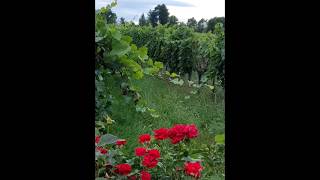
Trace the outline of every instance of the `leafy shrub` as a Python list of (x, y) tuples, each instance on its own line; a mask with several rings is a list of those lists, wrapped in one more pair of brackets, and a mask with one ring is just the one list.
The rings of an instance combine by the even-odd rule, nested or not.
[(140, 135), (138, 139), (141, 147), (137, 147), (133, 150), (134, 154), (126, 154), (122, 152), (122, 148), (126, 145), (126, 141), (118, 138), (110, 134), (101, 135), (97, 134), (95, 142), (96, 144), (96, 177), (99, 178), (99, 177), (123, 179), (150, 179), (177, 179), (194, 178), (199, 179), (205, 167), (210, 167), (209, 171), (205, 172), (207, 176), (217, 172), (224, 173), (224, 136), (220, 135), (216, 136), (215, 143), (214, 145), (209, 145), (205, 148), (195, 149), (190, 146), (192, 140), (200, 135), (198, 129), (194, 124), (177, 124), (170, 128), (162, 128), (153, 130), (153, 135), (147, 134)]

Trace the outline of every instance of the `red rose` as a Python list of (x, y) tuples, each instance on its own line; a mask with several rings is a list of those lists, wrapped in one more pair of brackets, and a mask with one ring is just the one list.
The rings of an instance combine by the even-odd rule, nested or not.
[(186, 174), (194, 177), (199, 178), (201, 176), (200, 172), (201, 172), (203, 168), (200, 164), (199, 162), (193, 162), (195, 163), (188, 162), (190, 163), (185, 163), (184, 169)]
[(178, 124), (174, 126), (170, 129), (168, 134), (172, 144), (175, 144), (183, 140), (185, 137), (187, 130), (186, 125)]
[(120, 139), (116, 141), (116, 145), (121, 146), (125, 145), (126, 144), (126, 140), (124, 139)]
[(142, 162), (142, 165), (148, 168), (153, 168), (157, 166), (158, 160), (152, 156), (150, 155), (145, 155)]
[(131, 171), (132, 169), (130, 165), (128, 164), (118, 164), (120, 165), (116, 165), (116, 167), (115, 172), (121, 175), (128, 175)]
[(106, 154), (107, 153), (107, 149), (105, 149), (101, 147), (97, 147), (97, 150), (100, 151), (101, 154)]
[(141, 180), (151, 180), (151, 174), (145, 171), (141, 171)]
[(164, 128), (159, 128), (161, 129), (154, 130), (154, 135), (155, 133), (154, 137), (155, 135), (155, 139), (159, 140), (163, 140), (167, 138), (168, 138), (168, 129)]
[(95, 138), (95, 142), (97, 145), (100, 141), (101, 136), (96, 136)]
[(131, 180), (136, 180), (137, 178), (137, 176), (133, 175), (131, 176), (129, 176), (128, 179)]
[(151, 156), (156, 159), (160, 158), (160, 152), (156, 149), (150, 149), (152, 150), (148, 150), (148, 155)]
[(146, 149), (142, 147), (139, 147), (135, 149), (135, 155), (138, 156), (144, 156), (147, 152), (147, 150)]
[(197, 127), (193, 124), (189, 125), (187, 125), (186, 128), (186, 136), (191, 139), (192, 138), (194, 138), (198, 136), (198, 131)]
[(139, 143), (144, 144), (142, 143), (149, 142), (150, 142), (151, 138), (152, 137), (148, 134), (142, 134), (144, 135), (140, 135), (139, 138)]

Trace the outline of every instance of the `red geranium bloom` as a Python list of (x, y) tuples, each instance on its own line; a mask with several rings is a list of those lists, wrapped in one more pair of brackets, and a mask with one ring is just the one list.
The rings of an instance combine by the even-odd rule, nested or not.
[(160, 152), (156, 149), (150, 149), (152, 150), (148, 150), (148, 155), (151, 156), (156, 159), (160, 158)]
[(144, 156), (147, 152), (147, 150), (146, 149), (142, 147), (139, 147), (135, 149), (135, 155), (138, 156)]
[(100, 141), (101, 136), (96, 136), (95, 138), (95, 142), (97, 145)]
[(128, 164), (118, 164), (120, 165), (116, 165), (116, 168), (114, 172), (115, 172), (121, 175), (128, 175), (131, 171), (132, 169), (130, 165)]
[(188, 162), (190, 163), (185, 163), (184, 169), (186, 174), (194, 177), (198, 178), (202, 175), (200, 173), (203, 169), (203, 168), (200, 164), (199, 162), (193, 162), (195, 163)]
[(150, 155), (145, 155), (142, 162), (142, 165), (148, 168), (153, 168), (157, 166), (158, 160), (152, 156)]
[(168, 129), (166, 128), (159, 128), (161, 129), (154, 130), (154, 135), (155, 133), (154, 137), (155, 135), (155, 139), (159, 140), (163, 140), (167, 138), (168, 138)]
[(97, 150), (100, 151), (101, 154), (106, 154), (107, 153), (107, 149), (105, 149), (101, 147), (97, 147)]
[(174, 126), (169, 130), (169, 138), (171, 139), (171, 143), (174, 144), (175, 144), (183, 140), (185, 137), (187, 131), (187, 127), (186, 125), (178, 124)]
[(150, 142), (151, 138), (152, 137), (148, 134), (142, 134), (144, 135), (140, 135), (139, 138), (139, 143), (144, 144), (142, 143), (149, 142)]
[(198, 131), (197, 127), (193, 124), (189, 125), (187, 125), (186, 128), (186, 136), (191, 139), (192, 138), (194, 138), (198, 136)]
[(145, 171), (141, 171), (141, 180), (151, 180), (151, 174)]
[(116, 145), (121, 146), (126, 144), (126, 140), (124, 139), (120, 139), (116, 141)]

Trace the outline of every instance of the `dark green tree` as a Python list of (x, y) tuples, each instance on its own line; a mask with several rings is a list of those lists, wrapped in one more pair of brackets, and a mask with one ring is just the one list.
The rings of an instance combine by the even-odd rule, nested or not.
[(125, 18), (121, 17), (120, 20), (120, 24), (125, 24)]
[(169, 25), (176, 25), (178, 22), (178, 18), (175, 16), (173, 15), (169, 17)]
[(152, 26), (153, 27), (157, 26), (158, 20), (158, 15), (157, 11), (153, 10), (150, 10), (148, 14), (148, 20)]
[(212, 18), (208, 21), (207, 26), (206, 32), (214, 32), (214, 31), (216, 24), (221, 23), (222, 23), (222, 24), (224, 28), (225, 22), (225, 18), (223, 17), (214, 17), (216, 18)]
[(169, 21), (169, 13), (167, 8), (165, 4), (161, 4), (163, 5), (157, 5), (154, 10), (155, 11), (157, 12), (159, 23), (163, 25), (168, 23)]
[(195, 18), (193, 17), (189, 19), (188, 18), (187, 25), (187, 26), (191, 28), (196, 29), (197, 25), (197, 22)]
[(139, 19), (139, 25), (142, 26), (143, 26), (147, 25), (147, 21), (143, 13)]
[(199, 22), (198, 22), (196, 31), (199, 32), (205, 32), (206, 26), (206, 22), (207, 24), (206, 20), (202, 18)]
[(117, 15), (110, 10), (105, 14), (105, 15), (107, 23), (110, 24), (115, 24), (117, 19)]

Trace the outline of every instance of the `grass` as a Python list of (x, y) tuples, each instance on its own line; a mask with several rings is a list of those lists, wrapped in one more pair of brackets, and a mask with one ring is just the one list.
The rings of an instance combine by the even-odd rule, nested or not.
[[(213, 142), (214, 136), (216, 134), (224, 133), (224, 99), (223, 92), (219, 91), (218, 97), (215, 104), (212, 93), (209, 89), (205, 88), (201, 89), (200, 93), (194, 95), (189, 92), (195, 89), (187, 86), (188, 85), (178, 86), (157, 77), (145, 77), (143, 80), (135, 81), (136, 85), (142, 89), (141, 94), (148, 107), (155, 109), (160, 116), (159, 118), (154, 118), (147, 113), (138, 113), (133, 105), (125, 103), (123, 97), (119, 95), (124, 101), (114, 102), (112, 106), (112, 117), (116, 122), (118, 124), (111, 129), (111, 133), (116, 135), (120, 138), (126, 139), (128, 143), (124, 150), (132, 154), (132, 149), (139, 146), (137, 138), (138, 139), (139, 134), (152, 133), (152, 130), (163, 127), (170, 127), (175, 124), (179, 123), (184, 124), (188, 124), (192, 123), (196, 124), (199, 129), (200, 133), (199, 137), (193, 140), (193, 145), (196, 146), (202, 144), (209, 144)], [(186, 96), (190, 96), (189, 100)], [(219, 177), (213, 179), (219, 179)]]

